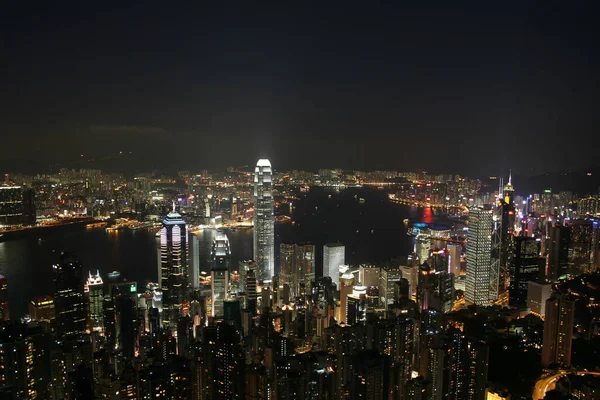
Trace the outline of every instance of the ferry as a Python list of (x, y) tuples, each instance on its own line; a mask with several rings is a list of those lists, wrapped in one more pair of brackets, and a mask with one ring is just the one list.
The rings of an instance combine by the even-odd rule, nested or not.
[(93, 223), (90, 223), (86, 225), (86, 229), (88, 229), (103, 228), (107, 226), (107, 222), (97, 222)]

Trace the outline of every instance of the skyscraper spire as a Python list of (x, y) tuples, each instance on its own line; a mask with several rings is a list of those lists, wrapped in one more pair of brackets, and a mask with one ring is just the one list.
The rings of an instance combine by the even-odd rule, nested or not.
[(173, 199), (172, 206), (172, 212), (175, 213), (176, 211), (176, 207), (175, 202)]
[(512, 171), (513, 170), (509, 169), (509, 180), (508, 184), (511, 185), (512, 185)]

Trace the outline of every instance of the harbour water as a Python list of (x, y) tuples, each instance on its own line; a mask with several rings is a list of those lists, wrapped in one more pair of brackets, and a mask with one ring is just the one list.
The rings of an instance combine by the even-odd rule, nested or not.
[[(381, 262), (408, 255), (411, 245), (403, 220), (407, 218), (414, 220), (436, 218), (429, 209), (424, 210), (390, 203), (385, 192), (369, 189), (349, 189), (338, 193), (321, 190), (312, 190), (293, 204), (291, 216), (294, 222), (276, 224), (276, 255), (281, 242), (310, 242), (316, 245), (316, 271), (318, 275), (322, 269), (322, 247), (325, 243), (338, 241), (346, 245), (346, 262), (352, 264)], [(11, 318), (20, 318), (27, 313), (28, 302), (34, 297), (40, 295), (53, 295), (52, 264), (56, 262), (61, 251), (68, 251), (76, 254), (81, 261), (85, 275), (90, 271), (99, 271), (104, 277), (109, 271), (118, 270), (128, 279), (137, 281), (140, 288), (150, 281), (157, 282), (157, 258), (155, 233), (144, 230), (125, 230), (108, 232), (104, 229), (82, 229), (63, 231), (42, 238), (32, 237), (0, 243), (0, 273), (8, 278), (8, 295)], [(252, 259), (252, 229), (224, 230), (230, 241), (232, 252), (232, 266), (237, 267), (239, 260)], [(201, 269), (209, 270), (211, 246), (216, 230), (202, 230), (200, 234)], [(280, 264), (276, 259), (276, 272)]]

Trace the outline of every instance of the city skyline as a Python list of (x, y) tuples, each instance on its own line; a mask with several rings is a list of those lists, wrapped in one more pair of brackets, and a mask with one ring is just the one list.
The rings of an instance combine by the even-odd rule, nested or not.
[(352, 3), (88, 3), (12, 2), (0, 11), (3, 90), (0, 99), (0, 294), (0, 399), (131, 400), (163, 399), (226, 400), (600, 400), (600, 192), (600, 114), (596, 112), (600, 65), (598, 10), (596, 2), (435, 2)]

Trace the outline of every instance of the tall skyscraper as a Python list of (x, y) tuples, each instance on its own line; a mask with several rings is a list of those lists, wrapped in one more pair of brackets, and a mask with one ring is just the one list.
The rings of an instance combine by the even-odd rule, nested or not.
[(67, 336), (80, 335), (85, 332), (86, 316), (84, 293), (84, 287), (82, 277), (82, 267), (79, 261), (73, 256), (67, 253), (62, 253), (58, 264), (53, 265), (53, 277), (55, 289), (54, 299), (58, 332), (59, 336)]
[(447, 243), (448, 259), (448, 263), (449, 273), (453, 273), (455, 277), (459, 277), (461, 270), (461, 250), (462, 252), (461, 244), (457, 243)]
[(555, 363), (561, 366), (568, 367), (571, 363), (571, 358), (572, 340), (574, 325), (575, 300), (566, 295), (556, 295), (546, 299), (544, 331), (542, 354), (542, 367), (546, 368)]
[(198, 289), (200, 284), (199, 282), (200, 276), (200, 260), (199, 239), (198, 235), (193, 233), (189, 233), (189, 284), (191, 289)]
[(548, 249), (547, 269), (546, 274), (547, 279), (551, 281), (555, 281), (562, 277), (565, 277), (568, 273), (569, 267), (568, 262), (569, 258), (570, 228), (557, 224), (550, 228), (550, 233)]
[(574, 276), (590, 272), (594, 269), (592, 268), (593, 256), (593, 244), (594, 229), (592, 220), (576, 220), (570, 223), (570, 244), (568, 253), (569, 261), (569, 273)]
[(380, 268), (381, 270), (379, 277), (379, 291), (380, 303), (386, 310), (388, 307), (388, 305), (393, 304), (394, 300), (394, 295), (396, 283), (402, 279), (402, 273), (399, 268), (391, 267)]
[(332, 281), (336, 286), (339, 290), (340, 284), (340, 266), (345, 264), (345, 246), (340, 243), (330, 243), (324, 245), (323, 252), (323, 275), (331, 277)]
[(409, 291), (410, 298), (416, 297), (417, 288), (418, 284), (418, 277), (419, 273), (418, 258), (417, 261), (414, 265), (412, 260), (409, 260), (409, 265), (405, 266), (401, 265), (400, 269), (402, 273), (402, 277), (408, 280), (410, 290)]
[(128, 292), (121, 292), (114, 298), (116, 313), (116, 329), (119, 347), (122, 351), (124, 356), (130, 358), (134, 357), (136, 347), (138, 331), (138, 323), (137, 319), (138, 315), (137, 310), (137, 304), (134, 295)]
[(275, 257), (274, 248), (274, 207), (272, 189), (272, 172), (271, 163), (266, 159), (260, 159), (257, 163), (254, 176), (254, 233), (253, 237), (254, 243), (254, 258), (257, 264), (257, 278), (260, 282), (272, 279), (274, 272), (274, 261)]
[(206, 397), (200, 398), (225, 399), (239, 399), (243, 398), (243, 390), (245, 383), (243, 378), (244, 364), (244, 353), (243, 348), (240, 342), (240, 335), (233, 326), (222, 323), (217, 325), (203, 328), (202, 338), (201, 355), (198, 359), (201, 364), (201, 380)]
[(310, 283), (315, 280), (315, 246), (311, 244), (288, 244), (282, 243), (280, 246), (280, 285), (289, 285), (292, 297), (305, 295), (310, 292)]
[(491, 236), (493, 228), (493, 214), (488, 210), (477, 208), (470, 208), (468, 217), (467, 256), (466, 299), (468, 303), (479, 305), (487, 305), (496, 300), (498, 295), (498, 271), (492, 271), (491, 260)]
[(35, 195), (35, 191), (30, 188), (23, 191), (23, 223), (26, 225), (34, 225), (36, 222), (36, 216)]
[(551, 297), (552, 291), (552, 285), (547, 283), (528, 282), (527, 303), (529, 308), (530, 312), (542, 318), (545, 318), (545, 314), (546, 300)]
[(182, 217), (175, 209), (175, 204), (173, 204), (173, 210), (167, 215), (163, 221), (163, 226), (160, 231), (160, 237), (158, 253), (159, 275), (159, 286), (163, 294), (163, 325), (171, 325), (175, 327), (179, 316), (182, 311), (183, 301), (186, 295), (189, 274), (187, 254), (187, 229), (186, 224)]
[(212, 252), (213, 268), (226, 268), (231, 274), (231, 249), (229, 240), (226, 234), (222, 233), (217, 233), (213, 241), (212, 248)]
[(0, 186), (0, 227), (6, 225), (15, 225), (23, 223), (23, 216), (24, 212), (23, 207), (23, 203), (22, 188), (19, 186)]
[(87, 295), (88, 311), (88, 323), (91, 330), (100, 332), (104, 332), (104, 312), (103, 308), (104, 294), (104, 286), (98, 270), (96, 275), (92, 275), (90, 271), (85, 287), (85, 291)]
[(224, 301), (228, 294), (229, 288), (229, 272), (226, 268), (221, 267), (217, 268), (213, 268), (211, 272), (211, 286), (212, 308), (212, 317), (222, 318), (224, 315)]
[(540, 248), (540, 242), (531, 237), (518, 237), (514, 239), (514, 251), (510, 263), (510, 267), (509, 304), (514, 307), (525, 308), (527, 305), (527, 293), (530, 282), (540, 282), (542, 263), (543, 259), (539, 258)]

